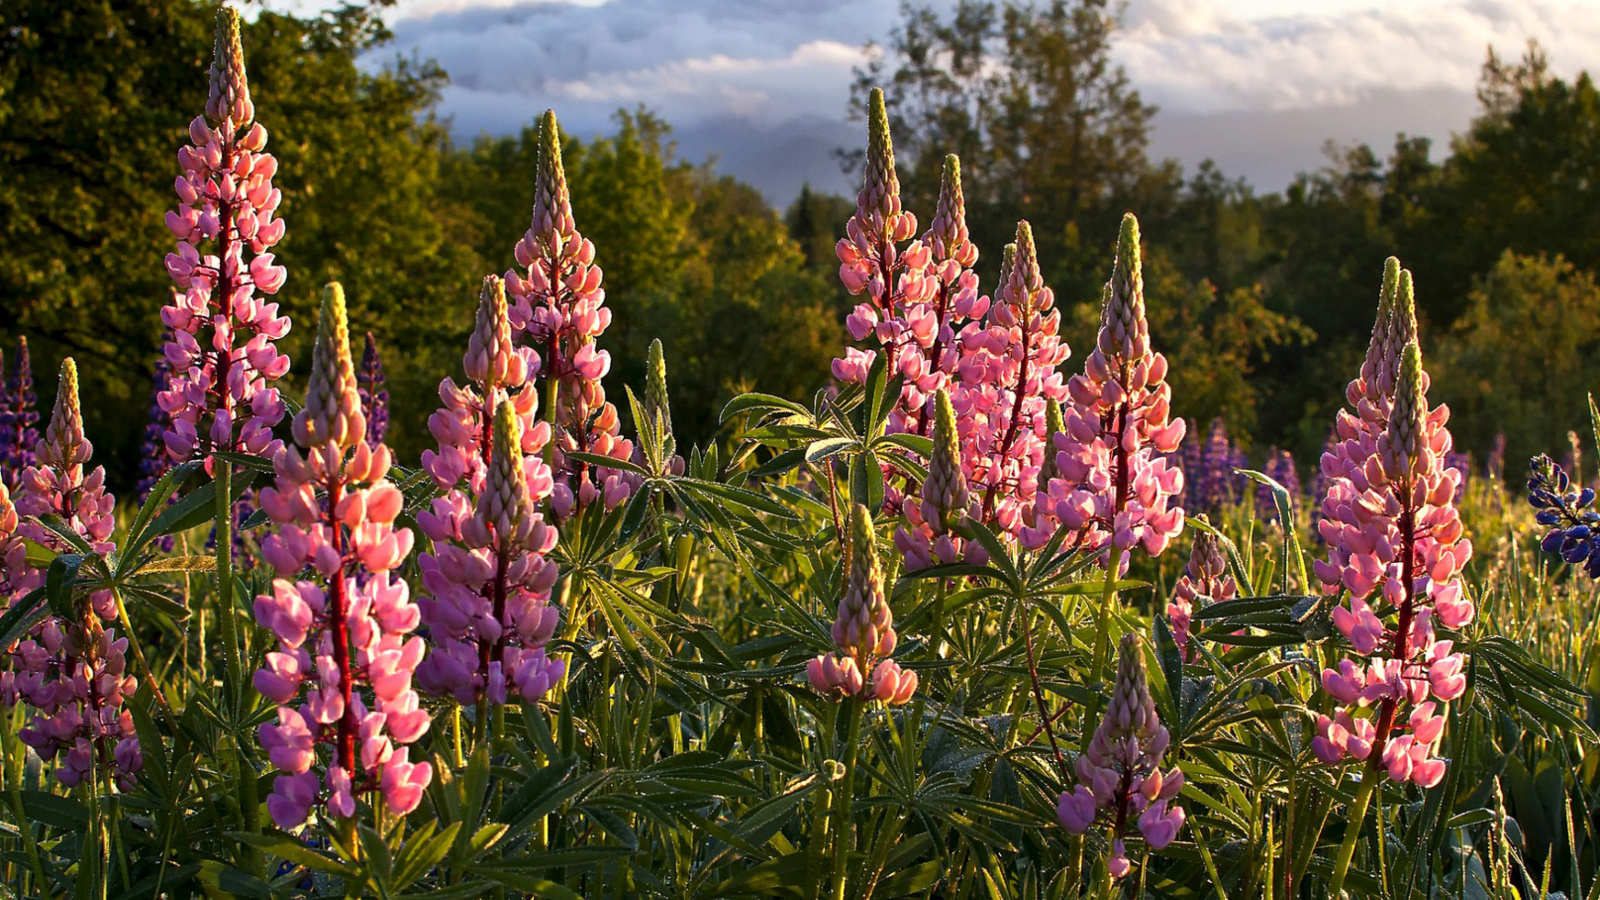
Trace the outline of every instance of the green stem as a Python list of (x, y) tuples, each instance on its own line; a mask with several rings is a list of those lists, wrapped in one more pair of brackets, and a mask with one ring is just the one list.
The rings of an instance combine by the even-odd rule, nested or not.
[(847, 721), (843, 742), (845, 772), (838, 789), (838, 799), (834, 806), (834, 859), (832, 893), (834, 900), (846, 900), (846, 874), (849, 855), (853, 844), (852, 811), (855, 769), (857, 764), (864, 705), (862, 700), (852, 697), (845, 699)]
[(1109, 660), (1109, 645), (1110, 621), (1113, 600), (1116, 595), (1117, 572), (1120, 561), (1118, 552), (1114, 546), (1109, 548), (1106, 566), (1106, 578), (1097, 617), (1092, 671), (1096, 680), (1103, 681), (1110, 675), (1106, 670)]
[(231, 464), (214, 457), (216, 494), (215, 549), (217, 589), (217, 607), (223, 640), (228, 693), (230, 700), (236, 699), (242, 682), (241, 652), (234, 611), (231, 560), (232, 543)]
[(30, 819), (26, 816), (21, 793), (21, 785), (23, 778), (22, 753), (13, 768), (11, 749), (13, 744), (12, 723), (12, 710), (4, 709), (0, 711), (0, 763), (3, 767), (8, 798), (18, 831), (21, 836), (30, 868), (33, 873), (35, 892), (42, 897), (50, 897), (49, 880), (37, 847)]
[[(236, 618), (231, 560), (232, 548), (232, 464), (213, 456), (216, 510), (215, 525), (215, 551), (217, 586), (217, 611), (222, 632), (225, 659), (226, 691), (232, 716), (236, 719), (244, 702), (242, 653)], [(241, 824), (247, 833), (260, 833), (259, 809), (260, 803), (256, 773), (246, 751), (234, 736), (232, 756), (240, 787)], [(242, 848), (241, 863), (244, 871), (257, 875), (263, 874), (264, 858), (260, 851), (247, 846)]]
[(124, 635), (133, 654), (138, 667), (168, 722), (176, 732), (178, 723), (173, 711), (149, 665), (134, 632), (123, 598), (121, 590), (113, 589), (112, 593), (119, 622), (124, 631)]
[(1363, 772), (1362, 783), (1349, 810), (1347, 829), (1334, 861), (1327, 894), (1333, 900), (1338, 899), (1351, 864), (1364, 822), (1367, 809), (1380, 780), (1379, 773), (1370, 766)]

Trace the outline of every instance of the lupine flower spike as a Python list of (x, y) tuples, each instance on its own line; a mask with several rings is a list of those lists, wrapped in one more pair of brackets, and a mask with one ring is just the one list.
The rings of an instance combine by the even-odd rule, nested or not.
[(514, 270), (505, 274), (506, 289), (513, 301), (509, 316), (516, 335), (539, 352), (542, 365), (536, 374), (545, 380), (549, 407), (546, 411), (555, 428), (547, 455), (556, 480), (551, 507), (558, 520), (599, 500), (609, 510), (626, 500), (636, 486), (637, 478), (625, 472), (572, 459), (568, 454), (575, 452), (627, 460), (633, 455), (633, 443), (621, 436), (616, 406), (607, 401), (602, 382), (610, 367), (610, 355), (595, 343), (611, 322), (611, 311), (605, 307), (601, 268), (594, 264), (595, 247), (576, 230), (562, 163), (559, 130), (554, 113), (548, 110), (541, 119), (534, 205), (530, 227), (515, 248), (516, 261), (527, 271), (525, 277)]
[(1067, 383), (1072, 402), (1066, 412), (1066, 432), (1056, 438), (1058, 476), (1050, 481), (1038, 503), (1046, 507), (1037, 513), (1041, 525), (1024, 534), (1025, 543), (1040, 547), (1052, 536), (1055, 522), (1079, 535), (1080, 545), (1114, 555), (1120, 569), (1126, 567), (1130, 551), (1137, 545), (1153, 556), (1161, 554), (1183, 527), (1184, 511), (1175, 501), (1183, 486), (1183, 472), (1169, 462), (1185, 434), (1185, 421), (1169, 419), (1171, 387), (1166, 382), (1167, 360), (1150, 348), (1144, 301), (1138, 223), (1131, 213), (1123, 218), (1113, 276), (1105, 292), (1106, 300), (1095, 350), (1086, 361), (1085, 370)]
[[(1210, 531), (1196, 529), (1190, 557), (1183, 574), (1174, 586), (1167, 610), (1168, 616), (1174, 639), (1185, 659), (1194, 661), (1199, 655), (1197, 649), (1190, 647), (1190, 626), (1193, 613), (1214, 603), (1235, 599), (1238, 595), (1237, 586), (1232, 575), (1228, 573), (1227, 562), (1221, 544)], [(1205, 518), (1203, 514), (1198, 519), (1204, 523)]]
[(808, 664), (807, 675), (812, 688), (822, 693), (881, 700), (890, 705), (905, 704), (915, 692), (919, 680), (916, 672), (904, 671), (891, 657), (897, 644), (892, 615), (884, 591), (883, 577), (872, 526), (872, 515), (862, 504), (856, 504), (852, 513), (848, 579), (831, 632), (839, 651), (818, 656)]
[(1159, 767), (1171, 740), (1168, 731), (1159, 721), (1148, 687), (1144, 661), (1137, 636), (1128, 633), (1121, 641), (1116, 682), (1105, 716), (1097, 728), (1085, 753), (1076, 762), (1077, 787), (1059, 796), (1057, 817), (1066, 830), (1077, 835), (1086, 832), (1105, 811), (1111, 822), (1112, 854), (1107, 864), (1113, 878), (1125, 877), (1132, 867), (1124, 845), (1130, 822), (1134, 823), (1152, 850), (1161, 850), (1173, 841), (1185, 822), (1185, 811), (1175, 803), (1185, 777), (1176, 765), (1164, 773)]
[[(1314, 565), (1327, 593), (1348, 589), (1349, 603), (1334, 610), (1333, 621), (1361, 659), (1345, 659), (1322, 673), (1322, 686), (1341, 706), (1334, 716), (1320, 716), (1313, 749), (1322, 761), (1333, 764), (1348, 756), (1386, 769), (1391, 779), (1431, 787), (1443, 778), (1446, 763), (1436, 755), (1445, 724), (1445, 705), (1465, 692), (1464, 659), (1449, 639), (1435, 639), (1435, 624), (1456, 630), (1470, 622), (1475, 612), (1458, 576), (1473, 552), (1452, 499), (1461, 475), (1441, 462), (1452, 446), (1446, 406), (1427, 407), (1426, 379), (1415, 334), (1409, 273), (1399, 273), (1388, 313), (1390, 324), (1375, 329), (1376, 357), (1349, 394), (1361, 400), (1360, 416), (1341, 416), (1342, 430), (1350, 433), (1322, 463), (1330, 478), (1319, 527), (1331, 557)], [(1391, 629), (1367, 601), (1377, 592), (1396, 615)], [(1369, 410), (1387, 408), (1383, 430), (1374, 433)], [(1379, 334), (1406, 336), (1400, 351)], [(1390, 372), (1395, 372), (1393, 396), (1382, 393)]]
[(385, 374), (375, 339), (371, 332), (366, 332), (365, 347), (357, 374), (358, 387), (367, 426), (365, 439), (369, 446), (384, 442), (389, 424), (389, 393), (385, 386)]
[(22, 472), (35, 463), (35, 451), (39, 436), (37, 429), (38, 415), (28, 344), (25, 336), (20, 338), (13, 368), (3, 387), (7, 402), (0, 414), (0, 481), (15, 488)]
[[(1302, 493), (1302, 487), (1294, 457), (1289, 452), (1272, 447), (1268, 452), (1264, 473), (1284, 487), (1290, 498), (1291, 512), (1298, 507)], [(1256, 491), (1256, 503), (1258, 516), (1262, 521), (1271, 522), (1276, 521), (1278, 517), (1276, 502), (1271, 490), (1266, 484), (1259, 484)]]
[(162, 309), (162, 320), (172, 335), (163, 352), (173, 369), (171, 386), (159, 399), (173, 423), (164, 435), (166, 449), (175, 461), (207, 456), (216, 449), (271, 456), (277, 447), (272, 432), (286, 410), (273, 384), (287, 372), (290, 362), (272, 343), (286, 335), (291, 324), (266, 297), (278, 293), (287, 275), (270, 250), (285, 234), (284, 222), (275, 216), (282, 194), (272, 183), (278, 161), (264, 150), (268, 132), (254, 120), (235, 9), (224, 7), (218, 11), (214, 60), (210, 70), (210, 93), (205, 114), (189, 123), (190, 144), (179, 151), (178, 208), (167, 213), (166, 224), (178, 241), (177, 252), (166, 256), (166, 267), (176, 287), (171, 302)]
[(1053, 291), (1043, 283), (1030, 225), (1018, 222), (1015, 242), (1002, 257), (1001, 278), (983, 330), (970, 329), (961, 337), (961, 392), (953, 399), (964, 426), (963, 458), (970, 460), (967, 476), (973, 491), (981, 497), (983, 518), (1013, 535), (1026, 534), (1038, 496), (1037, 474), (1046, 452), (1044, 438), (1048, 402), (1066, 400), (1066, 385), (1057, 368), (1071, 352), (1059, 336), (1060, 312), (1054, 308)]
[[(17, 532), (20, 521), (9, 491), (4, 483), (0, 481), (0, 615), (18, 598), (24, 596), (42, 583), (42, 573), (27, 563), (25, 543)], [(9, 646), (0, 646), (0, 714), (4, 714), (18, 699), (16, 652), (19, 643), (14, 642)]]
[(1537, 511), (1536, 518), (1539, 524), (1550, 528), (1541, 541), (1541, 548), (1546, 552), (1559, 555), (1566, 564), (1580, 567), (1591, 579), (1600, 579), (1600, 513), (1593, 508), (1596, 492), (1591, 488), (1575, 484), (1564, 470), (1547, 455), (1542, 454), (1530, 461), (1531, 474), (1528, 480), (1529, 502)]
[[(126, 671), (127, 640), (105, 625), (118, 617), (113, 596), (106, 590), (94, 594), (68, 618), (51, 615), (11, 652), (16, 691), (35, 711), (20, 736), (44, 760), (62, 757), (55, 771), (59, 782), (70, 787), (92, 776), (98, 766), (110, 775), (123, 790), (131, 787), (143, 763), (131, 713), (121, 707), (138, 685)], [(103, 467), (84, 474), (93, 450), (83, 431), (76, 367), (69, 357), (62, 364), (54, 410), (37, 452), (37, 463), (23, 472), (14, 510), (9, 518), (0, 508), (0, 519), (54, 515), (101, 553), (112, 552), (113, 498), (105, 492)], [(14, 532), (58, 552), (73, 552), (73, 547), (35, 521), (16, 524)], [(8, 571), (15, 566), (24, 585), (37, 580), (37, 573), (19, 572), (26, 563), (19, 558), (6, 561)]]
[[(945, 158), (938, 201), (929, 229), (918, 239), (900, 247), (916, 233), (916, 217), (902, 207), (887, 111), (881, 91), (873, 91), (869, 99), (869, 141), (866, 170), (855, 213), (847, 224), (847, 236), (837, 243), (841, 278), (850, 294), (866, 296), (846, 321), (855, 341), (873, 340), (883, 349), (887, 371), (903, 376), (902, 390), (887, 426), (890, 430), (928, 434), (934, 414), (933, 394), (941, 388), (952, 388), (960, 360), (959, 335), (977, 328), (991, 301), (979, 295), (974, 267), (978, 254), (967, 229), (959, 160), (952, 154)], [(832, 365), (835, 377), (844, 382), (863, 382), (879, 350), (851, 349)]]
[[(359, 795), (379, 792), (390, 811), (403, 815), (416, 808), (433, 773), (429, 762), (411, 763), (407, 746), (427, 732), (431, 717), (412, 688), (412, 676), (425, 651), (422, 638), (410, 635), (421, 619), (405, 582), (392, 574), (412, 549), (412, 532), (393, 526), (404, 500), (398, 488), (386, 479), (391, 457), (387, 445), (368, 446), (350, 350), (343, 292), (336, 283), (324, 291), (306, 401), (291, 427), (295, 444), (282, 446), (274, 457), (275, 485), (261, 491), (261, 506), (280, 528), (263, 542), (262, 557), (278, 571), (271, 593), (255, 597), (255, 619), (278, 640), (254, 678), (256, 689), (278, 706), (274, 721), (262, 724), (258, 734), (272, 764), (280, 770), (266, 805), (275, 823), (288, 830), (302, 825), (315, 805), (341, 820), (355, 816)], [(292, 580), (309, 569), (316, 580)]]
[(940, 389), (935, 396), (935, 423), (933, 429), (933, 453), (929, 460), (928, 477), (921, 488), (920, 503), (906, 503), (904, 507), (905, 523), (896, 531), (895, 544), (904, 557), (907, 570), (913, 570), (968, 559), (977, 562), (987, 557), (976, 543), (969, 544), (957, 530), (961, 522), (979, 513), (979, 500), (970, 492), (962, 468), (955, 413), (947, 391)]
[(440, 441), (439, 451), (424, 454), (424, 466), (447, 492), (417, 517), (419, 525), (434, 542), (434, 550), (419, 559), (426, 596), (420, 603), (432, 650), (418, 671), (418, 684), (428, 694), (453, 697), (461, 703), (505, 704), (510, 693), (534, 702), (563, 676), (563, 663), (547, 658), (543, 649), (558, 623), (558, 613), (547, 601), (558, 570), (546, 557), (558, 538), (537, 510), (554, 489), (550, 469), (539, 455), (549, 440), (549, 423), (535, 421), (538, 398), (528, 379), (539, 360), (530, 348), (513, 348), (503, 281), (491, 275), (485, 282), (465, 362), (469, 385), (458, 388), (447, 378), (439, 390), (446, 403), (430, 420), (430, 428)]

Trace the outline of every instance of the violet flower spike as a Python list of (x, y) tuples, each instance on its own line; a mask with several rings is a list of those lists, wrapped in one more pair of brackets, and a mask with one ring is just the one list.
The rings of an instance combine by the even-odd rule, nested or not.
[[(55, 777), (68, 788), (94, 776), (97, 766), (105, 766), (118, 787), (131, 788), (143, 763), (131, 713), (122, 706), (138, 684), (126, 670), (127, 640), (105, 625), (117, 619), (115, 600), (110, 591), (96, 591), (67, 618), (49, 615), (29, 636), (7, 651), (14, 678), (10, 686), (33, 710), (19, 737), (45, 761), (56, 760)], [(14, 535), (35, 541), (60, 554), (77, 549), (35, 521), (15, 521), (16, 515), (35, 518), (52, 513), (100, 554), (112, 552), (113, 498), (104, 490), (104, 468), (85, 472), (94, 450), (83, 429), (76, 365), (69, 357), (62, 362), (54, 409), (37, 452), (37, 462), (22, 473), (14, 510), (9, 517), (0, 509), (0, 519), (11, 519)], [(26, 558), (6, 560), (7, 580), (36, 585), (39, 573), (26, 571)]]
[(428, 695), (453, 697), (465, 706), (481, 701), (500, 706), (514, 695), (533, 703), (563, 678), (564, 662), (550, 658), (543, 649), (558, 625), (559, 612), (548, 603), (558, 569), (547, 557), (558, 536), (539, 511), (555, 489), (551, 472), (540, 455), (550, 440), (550, 423), (537, 420), (538, 394), (530, 379), (540, 362), (531, 349), (513, 347), (504, 282), (494, 275), (485, 279), (464, 365), (468, 381), (459, 388), (447, 377), (439, 389), (445, 404), (428, 420), (439, 449), (424, 452), (424, 468), (446, 492), (416, 519), (435, 547), (419, 559), (424, 593), (420, 603), (431, 651), (417, 671), (418, 686)]
[(1153, 850), (1161, 850), (1175, 839), (1186, 819), (1184, 810), (1175, 803), (1185, 779), (1177, 765), (1164, 773), (1159, 767), (1171, 740), (1167, 729), (1160, 723), (1148, 686), (1142, 651), (1137, 636), (1128, 633), (1120, 643), (1117, 676), (1105, 715), (1075, 767), (1078, 783), (1072, 791), (1063, 791), (1058, 800), (1058, 819), (1068, 832), (1079, 835), (1091, 828), (1103, 812), (1109, 817), (1113, 850), (1108, 863), (1112, 876), (1120, 879), (1132, 869), (1123, 844), (1132, 823)]
[(1086, 361), (1084, 371), (1067, 383), (1072, 402), (1066, 412), (1066, 430), (1057, 459), (1058, 475), (1044, 489), (1049, 496), (1040, 500), (1039, 525), (1024, 534), (1024, 545), (1038, 547), (1050, 540), (1057, 523), (1075, 534), (1079, 546), (1101, 551), (1106, 565), (1123, 569), (1134, 546), (1141, 547), (1152, 556), (1160, 555), (1183, 527), (1184, 511), (1176, 499), (1183, 489), (1183, 472), (1169, 462), (1185, 435), (1185, 421), (1169, 419), (1171, 394), (1165, 356), (1151, 350), (1145, 313), (1137, 220), (1129, 213), (1123, 220), (1112, 278), (1105, 290), (1105, 304), (1095, 349)]
[(0, 481), (14, 488), (18, 486), (21, 473), (35, 462), (35, 452), (39, 437), (37, 426), (39, 417), (32, 373), (30, 355), (26, 335), (19, 338), (13, 370), (3, 386), (7, 403), (0, 413)]
[(367, 332), (363, 354), (357, 373), (358, 389), (367, 425), (365, 440), (370, 445), (375, 445), (384, 441), (389, 425), (389, 393), (385, 386), (386, 378), (376, 342), (371, 332)]

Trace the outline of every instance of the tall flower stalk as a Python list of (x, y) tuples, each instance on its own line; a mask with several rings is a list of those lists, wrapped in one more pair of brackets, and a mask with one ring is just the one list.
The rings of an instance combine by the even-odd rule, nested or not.
[(973, 463), (967, 475), (973, 490), (981, 496), (982, 516), (1029, 546), (1043, 545), (1049, 535), (1034, 543), (1033, 520), (1037, 526), (1035, 506), (1040, 496), (1037, 475), (1047, 451), (1045, 444), (1046, 415), (1049, 402), (1066, 400), (1066, 385), (1058, 367), (1070, 356), (1070, 348), (1060, 337), (1060, 311), (1054, 307), (1054, 292), (1044, 284), (1030, 225), (1024, 221), (1017, 224), (1015, 243), (1005, 249), (999, 282), (982, 329), (972, 329), (961, 337), (960, 389), (956, 410), (965, 415), (965, 451)]
[[(332, 818), (349, 820), (356, 815), (358, 796), (378, 792), (391, 812), (403, 815), (416, 808), (433, 772), (429, 762), (411, 763), (407, 746), (427, 732), (431, 718), (412, 686), (412, 676), (426, 649), (422, 637), (409, 636), (421, 620), (406, 583), (392, 574), (412, 549), (412, 532), (394, 525), (405, 498), (387, 478), (392, 456), (386, 444), (368, 445), (349, 346), (344, 295), (336, 282), (324, 291), (306, 403), (293, 422), (294, 445), (280, 447), (274, 458), (276, 484), (261, 491), (261, 506), (280, 528), (262, 543), (262, 557), (282, 576), (272, 582), (272, 592), (254, 598), (255, 619), (279, 641), (253, 679), (258, 691), (278, 705), (275, 721), (261, 725), (259, 738), (272, 764), (280, 770), (267, 804), (274, 822), (284, 829), (297, 828), (318, 805)], [(290, 580), (310, 568), (320, 580)]]
[(545, 416), (554, 429), (546, 453), (555, 481), (551, 507), (558, 521), (600, 500), (608, 510), (623, 502), (636, 486), (636, 479), (626, 472), (571, 457), (574, 452), (626, 461), (633, 453), (633, 443), (621, 436), (617, 408), (607, 400), (602, 382), (610, 367), (610, 354), (595, 343), (611, 322), (612, 312), (604, 306), (601, 268), (595, 264), (595, 245), (577, 232), (562, 162), (559, 129), (553, 111), (546, 111), (540, 122), (538, 165), (531, 225), (515, 248), (515, 258), (526, 274), (511, 270), (505, 274), (506, 289), (512, 301), (509, 314), (515, 334), (538, 352), (539, 376), (545, 380)]
[(1171, 419), (1166, 357), (1151, 348), (1145, 311), (1138, 221), (1129, 213), (1122, 221), (1112, 279), (1105, 288), (1105, 300), (1095, 349), (1086, 360), (1084, 372), (1073, 376), (1067, 386), (1071, 401), (1065, 412), (1065, 432), (1055, 438), (1057, 476), (1041, 487), (1037, 526), (1024, 534), (1025, 544), (1044, 545), (1059, 526), (1072, 531), (1077, 547), (1100, 552), (1107, 572), (1094, 646), (1094, 673), (1104, 673), (1108, 659), (1109, 623), (1115, 576), (1126, 569), (1131, 551), (1139, 546), (1152, 556), (1160, 555), (1183, 527), (1184, 511), (1176, 502), (1183, 487), (1183, 472), (1170, 462), (1185, 434), (1185, 421)]
[[(274, 383), (287, 372), (290, 360), (273, 345), (289, 331), (290, 323), (266, 297), (278, 293), (287, 275), (269, 250), (284, 236), (285, 223), (275, 216), (282, 194), (272, 183), (278, 161), (265, 151), (267, 130), (257, 121), (249, 91), (236, 10), (223, 6), (217, 13), (214, 51), (206, 112), (189, 123), (190, 143), (177, 154), (182, 171), (174, 185), (180, 203), (165, 219), (179, 246), (165, 261), (176, 288), (161, 317), (172, 336), (163, 353), (173, 369), (171, 386), (158, 400), (173, 422), (163, 439), (173, 460), (205, 459), (216, 484), (215, 542), (217, 605), (229, 694), (236, 697), (245, 679), (234, 597), (232, 465), (213, 454), (221, 450), (272, 457), (282, 444), (271, 432), (286, 412)], [(254, 771), (240, 753), (237, 763), (244, 788), (242, 811), (246, 830), (257, 831)]]
[(25, 336), (19, 338), (15, 360), (10, 374), (4, 378), (3, 391), (7, 400), (0, 412), (0, 481), (14, 488), (18, 485), (21, 473), (35, 462), (35, 447), (39, 439), (37, 401), (32, 375), (31, 360), (27, 340)]
[[(1446, 705), (1465, 692), (1464, 656), (1453, 649), (1453, 640), (1436, 638), (1435, 624), (1456, 630), (1470, 622), (1475, 612), (1459, 576), (1473, 553), (1453, 501), (1462, 475), (1442, 462), (1452, 445), (1446, 406), (1429, 407), (1426, 398), (1427, 379), (1417, 342), (1410, 276), (1391, 260), (1386, 269), (1379, 316), (1362, 374), (1346, 392), (1356, 412), (1340, 412), (1341, 443), (1322, 459), (1329, 481), (1318, 526), (1331, 552), (1314, 567), (1327, 593), (1349, 590), (1349, 602), (1333, 611), (1334, 623), (1357, 654), (1322, 672), (1322, 686), (1340, 706), (1333, 716), (1320, 715), (1312, 749), (1322, 761), (1333, 765), (1348, 757), (1365, 763), (1365, 774), (1350, 815), (1353, 824), (1335, 862), (1333, 892), (1340, 886), (1380, 771), (1397, 781), (1432, 787), (1444, 777), (1446, 763), (1436, 755), (1444, 730)], [(1379, 596), (1394, 617), (1392, 627), (1367, 600)]]
[(424, 468), (446, 492), (416, 518), (435, 548), (419, 558), (425, 596), (419, 603), (432, 648), (418, 671), (418, 684), (428, 694), (453, 697), (464, 705), (504, 705), (512, 695), (534, 702), (562, 678), (564, 663), (547, 657), (543, 649), (558, 624), (559, 612), (547, 603), (558, 569), (547, 557), (558, 536), (538, 510), (555, 487), (550, 470), (540, 455), (550, 438), (550, 423), (536, 420), (539, 399), (530, 378), (540, 361), (531, 348), (513, 347), (504, 282), (492, 275), (485, 280), (464, 364), (468, 382), (459, 387), (448, 377), (439, 386), (445, 405), (434, 413), (428, 424), (440, 442), (437, 450), (424, 453)]
[(389, 404), (390, 398), (386, 386), (386, 379), (376, 340), (371, 332), (366, 332), (365, 345), (357, 375), (359, 393), (367, 424), (365, 439), (370, 446), (384, 442), (389, 425), (390, 415)]
[[(1191, 627), (1193, 613), (1215, 603), (1234, 599), (1239, 595), (1235, 579), (1227, 571), (1227, 561), (1220, 542), (1210, 531), (1196, 530), (1189, 559), (1182, 575), (1175, 584), (1167, 608), (1167, 614), (1175, 642), (1186, 660), (1193, 660), (1199, 657), (1198, 648), (1191, 648)], [(1202, 514), (1198, 520), (1204, 522), (1206, 517)]]
[(815, 691), (843, 699), (840, 718), (845, 724), (840, 742), (843, 753), (844, 776), (833, 792), (831, 829), (834, 849), (832, 883), (834, 900), (846, 898), (847, 862), (854, 841), (851, 810), (863, 712), (866, 702), (877, 698), (887, 705), (903, 705), (911, 699), (918, 685), (917, 673), (903, 670), (891, 657), (898, 642), (885, 592), (881, 563), (872, 526), (872, 513), (862, 504), (854, 504), (851, 516), (847, 582), (831, 632), (838, 651), (820, 655), (809, 662), (806, 676)]
[[(126, 669), (127, 639), (116, 634), (117, 605), (111, 591), (98, 591), (74, 605), (71, 617), (51, 615), (11, 651), (17, 692), (35, 710), (20, 737), (46, 761), (62, 756), (55, 770), (58, 780), (70, 787), (106, 776), (126, 790), (143, 764), (131, 714), (122, 705), (138, 685)], [(62, 364), (54, 410), (38, 449), (36, 463), (23, 472), (13, 515), (30, 517), (15, 525), (15, 533), (59, 553), (76, 552), (77, 548), (37, 521), (40, 516), (58, 516), (64, 526), (102, 554), (113, 551), (113, 497), (104, 490), (104, 467), (86, 471), (94, 448), (84, 433), (75, 363), (68, 357)], [(27, 565), (25, 560), (10, 559), (7, 570)], [(37, 580), (37, 575), (8, 575), (15, 580)]]
[(1159, 720), (1149, 689), (1144, 661), (1137, 636), (1128, 633), (1121, 640), (1117, 673), (1109, 705), (1085, 752), (1077, 760), (1075, 770), (1079, 782), (1071, 792), (1063, 791), (1058, 800), (1058, 819), (1066, 830), (1074, 834), (1084, 834), (1104, 812), (1110, 820), (1111, 854), (1106, 864), (1112, 878), (1127, 876), (1132, 866), (1125, 849), (1125, 838), (1135, 825), (1151, 849), (1159, 850), (1172, 843), (1185, 821), (1185, 811), (1174, 802), (1185, 780), (1182, 771), (1175, 765), (1164, 773), (1159, 767), (1170, 742), (1170, 734)]

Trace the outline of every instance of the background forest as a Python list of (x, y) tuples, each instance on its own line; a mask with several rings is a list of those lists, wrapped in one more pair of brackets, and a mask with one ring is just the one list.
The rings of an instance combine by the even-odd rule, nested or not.
[[(1217, 416), (1255, 459), (1276, 445), (1311, 463), (1367, 340), (1383, 257), (1397, 254), (1416, 275), (1418, 311), (1438, 397), (1452, 406), (1458, 446), (1482, 459), (1502, 430), (1511, 460), (1566, 443), (1567, 430), (1586, 425), (1582, 385), (1595, 383), (1600, 315), (1600, 96), (1586, 72), (1567, 77), (1535, 47), (1490, 49), (1479, 86), (1480, 115), (1446, 148), (1400, 134), (1392, 147), (1330, 147), (1327, 161), (1277, 194), (1261, 194), (1209, 164), (1191, 172), (1146, 153), (1155, 112), (1110, 59), (1116, 7), (1101, 0), (1025, 4), (965, 1), (948, 18), (910, 4), (857, 86), (857, 108), (873, 85), (886, 89), (909, 209), (932, 209), (943, 154), (957, 151), (964, 162), (969, 222), (984, 259), (997, 260), (1018, 216), (1031, 220), (1043, 267), (1065, 310), (1065, 338), (1078, 351), (1089, 345), (1120, 214), (1136, 209), (1143, 224), (1153, 337), (1173, 361), (1174, 411), (1203, 427)], [(85, 374), (86, 418), (117, 488), (132, 484), (153, 382), (124, 380), (133, 359), (154, 370), (168, 285), (161, 269), (142, 263), (167, 251), (165, 170), (204, 91), (210, 23), (197, 0), (11, 0), (0, 7), (0, 338), (8, 351), (25, 331), (46, 397), (60, 357), (74, 354)], [(296, 223), (277, 251), (295, 279), (280, 296), (288, 315), (310, 321), (320, 284), (335, 277), (352, 286), (352, 330), (377, 337), (394, 399), (393, 441), (404, 458), (424, 447), (436, 376), (460, 353), (479, 276), (511, 265), (509, 235), (524, 229), (537, 149), (532, 107), (521, 135), (456, 140), (432, 109), (449, 74), (427, 60), (397, 58), (374, 74), (358, 58), (387, 54), (382, 1), (304, 18), (263, 10), (245, 26), (252, 77), (282, 165), (283, 212)], [(612, 327), (604, 339), (623, 383), (640, 383), (649, 339), (659, 336), (673, 365), (684, 442), (712, 439), (722, 403), (743, 389), (800, 397), (824, 382), (850, 308), (832, 251), (855, 200), (807, 190), (777, 211), (752, 187), (675, 153), (670, 123), (643, 109), (619, 110), (613, 135), (564, 145), (578, 223), (603, 251)], [(296, 328), (283, 346), (300, 358), (313, 332)]]

